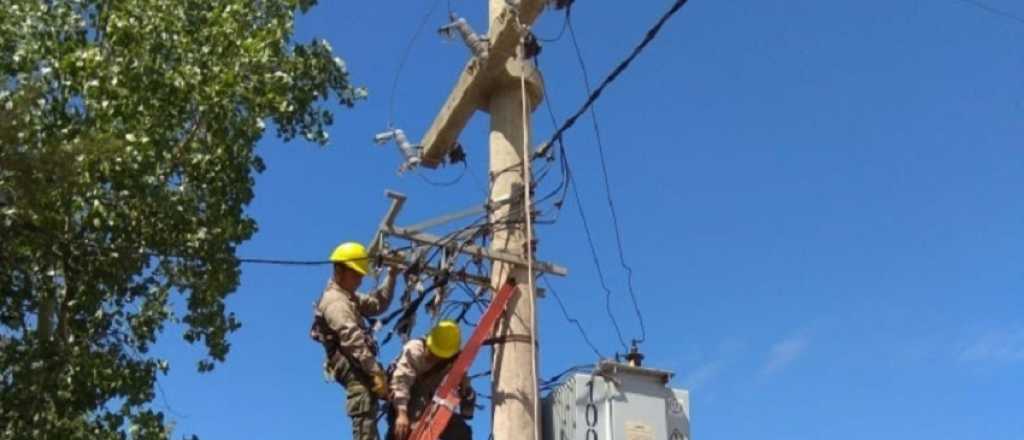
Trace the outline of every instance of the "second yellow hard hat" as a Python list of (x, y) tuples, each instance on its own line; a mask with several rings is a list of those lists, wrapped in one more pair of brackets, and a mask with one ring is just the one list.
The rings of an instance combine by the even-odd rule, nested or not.
[(431, 330), (426, 339), (426, 344), (431, 353), (441, 358), (446, 359), (450, 358), (456, 354), (460, 349), (461, 343), (461, 331), (456, 321), (446, 320), (441, 321)]

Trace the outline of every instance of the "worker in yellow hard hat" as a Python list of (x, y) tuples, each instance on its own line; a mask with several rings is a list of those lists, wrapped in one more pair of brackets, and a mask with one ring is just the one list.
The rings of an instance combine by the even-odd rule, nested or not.
[[(420, 420), (422, 413), (432, 400), (433, 396), (440, 384), (451, 368), (461, 348), (461, 333), (458, 324), (454, 321), (442, 320), (428, 334), (425, 339), (413, 339), (406, 343), (393, 367), (390, 381), (392, 410), (388, 418), (390, 428), (386, 440), (405, 440)], [(460, 401), (459, 413), (453, 414), (441, 436), (441, 440), (470, 440), (473, 434), (466, 421), (472, 418), (475, 407), (476, 394), (467, 377), (463, 376), (459, 391)]]
[(358, 243), (346, 242), (336, 247), (329, 257), (333, 265), (333, 274), (315, 307), (311, 336), (324, 346), (327, 357), (326, 367), (329, 374), (347, 390), (346, 410), (352, 421), (353, 440), (380, 440), (376, 424), (379, 407), (378, 400), (388, 396), (387, 376), (377, 359), (377, 345), (366, 319), (383, 313), (390, 306), (398, 272), (391, 267), (384, 281), (368, 294), (356, 293), (364, 278), (371, 271), (370, 258), (364, 246)]

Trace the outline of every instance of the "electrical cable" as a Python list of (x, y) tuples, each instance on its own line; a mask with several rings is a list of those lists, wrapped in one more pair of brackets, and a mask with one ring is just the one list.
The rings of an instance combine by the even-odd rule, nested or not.
[(611, 299), (612, 291), (606, 284), (604, 275), (590, 228), (574, 178), (570, 171), (569, 175), (570, 183), (569, 187), (574, 196), (578, 212), (582, 222), (584, 232), (591, 252), (592, 260), (597, 272), (598, 278), (602, 287), (605, 292), (606, 311), (612, 323), (613, 327), (624, 350), (628, 350), (619, 325), (615, 317), (611, 307)]
[(441, 187), (450, 187), (455, 185), (459, 183), (466, 175), (468, 171), (468, 164), (465, 162), (463, 162), (463, 168), (460, 174), (453, 179), (448, 181), (434, 181), (429, 178), (417, 168), (415, 174), (420, 177), (423, 181), (432, 186)]
[(281, 265), (288, 266), (303, 266), (324, 265), (333, 264), (333, 261), (323, 260), (311, 260), (307, 261), (295, 260), (267, 259), (257, 258), (238, 258), (239, 263), (252, 264)]
[(647, 32), (644, 38), (631, 52), (624, 60), (619, 63), (616, 67), (594, 90), (588, 97), (584, 103), (573, 115), (565, 121), (559, 129), (552, 135), (546, 144), (553, 144), (556, 140), (560, 139), (564, 132), (573, 126), (578, 118), (598, 99), (606, 87), (617, 79), (621, 73), (625, 71), (633, 61), (657, 35), (663, 26), (679, 9), (686, 4), (688, 0), (676, 0), (673, 4)]
[[(525, 74), (520, 73), (520, 88), (522, 135), (522, 176), (524, 187), (524, 201), (523, 212), (526, 222), (526, 236), (525, 251), (527, 263), (527, 284), (530, 319), (530, 347), (532, 376), (536, 381), (538, 368), (537, 352), (536, 317), (536, 292), (534, 283), (532, 213), (531, 193), (532, 193), (530, 149), (529, 142), (529, 112), (526, 91)], [(516, 14), (516, 20), (522, 34), (519, 46), (519, 60), (521, 71), (525, 71), (526, 56), (525, 38), (529, 31), (519, 20), (520, 15)], [(533, 420), (540, 421), (540, 413), (539, 390), (535, 387), (531, 387), (533, 394)], [(540, 440), (539, 423), (534, 423), (534, 440)]]
[[(418, 295), (416, 299), (405, 306), (396, 310), (381, 320), (382, 325), (388, 325), (394, 318), (399, 318), (383, 340), (381, 345), (387, 344), (398, 330), (398, 325), (404, 321), (408, 321), (415, 313), (430, 293), (448, 283), (452, 274), (459, 272), (452, 271), (451, 267), (465, 246), (474, 241), (481, 233), (487, 230), (479, 227), (472, 235), (461, 242), (454, 250), (447, 268), (442, 265), (442, 269), (448, 272), (436, 279), (435, 283)], [(430, 256), (424, 258), (424, 262), (432, 260), (436, 255), (463, 232), (473, 228), (473, 224), (452, 232), (442, 238), (441, 243), (433, 246), (435, 252)], [(481, 220), (477, 220), (474, 224), (486, 219), (485, 215)], [(483, 226), (490, 226), (489, 222)]]
[(596, 355), (598, 359), (605, 359), (604, 355), (598, 350), (589, 337), (582, 325), (577, 319), (570, 316), (567, 309), (558, 292), (554, 288), (546, 276), (541, 278), (545, 284), (545, 285), (555, 298), (564, 317), (569, 323), (574, 325), (577, 329), (584, 341)]
[[(597, 146), (600, 165), (607, 202), (611, 216), (614, 229), (620, 265), (627, 273), (627, 282), (628, 290), (641, 331), (641, 337), (633, 342), (642, 343), (646, 340), (646, 329), (643, 316), (638, 304), (633, 281), (633, 269), (627, 264), (624, 252), (623, 240), (616, 208), (613, 199), (605, 152), (596, 109), (596, 102), (590, 108), (591, 118)], [(590, 85), (589, 75), (586, 66), (571, 20), (571, 7), (567, 9), (566, 21), (570, 36), (581, 71), (586, 91), (588, 95), (592, 93)]]
[(541, 381), (542, 387), (547, 386), (553, 384), (557, 382), (566, 375), (573, 372), (580, 371), (584, 371), (589, 370), (594, 368), (595, 364), (579, 364), (568, 368), (546, 380)]
[[(437, 7), (440, 3), (440, 0), (435, 0), (434, 2), (422, 18), (415, 32), (405, 48), (394, 77), (389, 98), (387, 127), (394, 127), (394, 120), (395, 98), (401, 74), (410, 55), (413, 47), (423, 30), (425, 26), (433, 15)], [(450, 0), (449, 1), (449, 13), (450, 11)]]
[(551, 38), (546, 38), (536, 37), (537, 41), (548, 43), (553, 43), (559, 41), (564, 35), (567, 27), (568, 15), (571, 9), (571, 5), (570, 7), (566, 8), (566, 17), (561, 28), (559, 32), (555, 37)]

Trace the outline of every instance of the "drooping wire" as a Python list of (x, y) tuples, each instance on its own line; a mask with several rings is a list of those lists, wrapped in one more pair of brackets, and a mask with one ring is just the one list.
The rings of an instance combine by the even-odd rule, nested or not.
[(429, 287), (420, 292), (415, 299), (408, 304), (396, 310), (381, 320), (383, 325), (387, 325), (394, 319), (398, 319), (379, 345), (384, 346), (389, 342), (395, 334), (401, 331), (399, 327), (411, 321), (419, 308), (430, 294), (438, 289), (443, 289), (450, 280), (450, 269), (447, 273), (435, 279), (435, 282)]
[(559, 41), (565, 34), (568, 22), (568, 16), (571, 10), (571, 6), (566, 8), (565, 17), (561, 28), (559, 32), (555, 37), (549, 38), (536, 37), (538, 41), (546, 43), (551, 43)]
[[(567, 166), (564, 155), (559, 154), (558, 158), (561, 171), (561, 179), (558, 185), (547, 194), (539, 198), (537, 203), (542, 204), (555, 197), (561, 195), (558, 201), (554, 203), (555, 206), (556, 218), (564, 202), (565, 194), (568, 184), (568, 174), (566, 171)], [(547, 110), (552, 126), (552, 130), (557, 130), (558, 124), (553, 107), (552, 99), (546, 88), (546, 81), (541, 81), (543, 96), (545, 96), (544, 105)], [(537, 71), (541, 72), (540, 63), (540, 55), (534, 58), (537, 65)], [(564, 149), (563, 140), (560, 137), (558, 141), (560, 154)], [(550, 155), (547, 160), (551, 162), (554, 158)]]
[[(270, 265), (293, 266), (313, 266), (334, 264), (335, 262), (327, 260), (296, 260), (278, 259), (256, 258), (238, 258), (237, 261), (244, 264), (259, 264)], [(401, 248), (392, 249), (397, 251), (407, 249), (410, 247), (401, 247)], [(159, 256), (158, 254), (152, 253), (146, 253), (151, 256)]]
[(334, 264), (330, 261), (324, 260), (289, 260), (273, 259), (251, 258), (239, 258), (237, 262), (251, 264), (281, 265), (288, 266), (310, 266)]
[(457, 184), (464, 178), (468, 171), (468, 162), (463, 162), (463, 168), (459, 175), (451, 180), (445, 181), (436, 181), (429, 178), (417, 168), (415, 172), (424, 182), (432, 186), (443, 187), (449, 187), (453, 186)]
[[(570, 191), (575, 195), (576, 206), (582, 222), (584, 231), (601, 287), (605, 292), (606, 311), (618, 338), (624, 350), (628, 350), (619, 325), (611, 308), (611, 290), (606, 283), (603, 271), (582, 202), (576, 189), (575, 180), (570, 167), (562, 136), (560, 136), (553, 141), (558, 143), (558, 159), (560, 163), (562, 174), (562, 181), (552, 193), (541, 198), (542, 203), (560, 192), (559, 200), (554, 203), (556, 212), (559, 212), (564, 203), (565, 198)], [(552, 103), (545, 86), (544, 95), (548, 97), (545, 101), (549, 116), (554, 127), (558, 126)], [(595, 349), (599, 357), (603, 357), (600, 352)], [(539, 57), (536, 57), (537, 62), (539, 65)], [(577, 323), (577, 327), (583, 328)], [(595, 347), (591, 343), (591, 348)]]
[(593, 364), (579, 364), (568, 368), (545, 380), (541, 381), (540, 386), (542, 389), (551, 387), (558, 384), (559, 381), (568, 374), (579, 371), (585, 371), (593, 369), (595, 365)]
[(676, 0), (673, 4), (647, 32), (643, 40), (631, 52), (624, 60), (619, 63), (616, 67), (594, 90), (588, 97), (582, 106), (570, 117), (561, 126), (550, 138), (547, 144), (550, 145), (562, 137), (565, 132), (574, 125), (576, 121), (600, 96), (606, 87), (617, 79), (619, 75), (627, 69), (632, 62), (658, 34), (664, 25), (680, 8), (686, 4), (688, 0)]
[(564, 317), (568, 322), (576, 327), (584, 341), (595, 354), (598, 359), (604, 359), (604, 356), (594, 344), (578, 319), (571, 317), (566, 307), (559, 294), (545, 276), (542, 279), (545, 285), (555, 298)]
[[(467, 226), (457, 229), (445, 235), (437, 244), (432, 246), (433, 253), (422, 258), (422, 262), (431, 261), (439, 254), (441, 250), (448, 247), (466, 231), (474, 230), (470, 236), (462, 239), (452, 250), (452, 264), (465, 247), (487, 232), (489, 228), (497, 222), (503, 222), (512, 214), (508, 214), (504, 217), (488, 221), (486, 215)], [(379, 321), (384, 325), (388, 325), (391, 321), (398, 319), (383, 339), (380, 345), (382, 346), (388, 343), (394, 335), (399, 331), (398, 326), (411, 318), (425, 301), (429, 294), (452, 281), (456, 281), (458, 277), (454, 275), (462, 271), (456, 271), (449, 267), (447, 272), (450, 276), (435, 279), (435, 283), (418, 294), (416, 298), (406, 305), (392, 312)]]
[[(601, 169), (606, 198), (614, 229), (620, 266), (626, 271), (628, 289), (634, 310), (638, 320), (641, 334), (636, 343), (643, 343), (646, 339), (646, 329), (642, 312), (639, 307), (633, 281), (633, 270), (626, 261), (621, 230), (615, 204), (613, 198), (604, 147), (595, 102), (589, 108), (598, 151), (599, 161)], [(571, 19), (571, 8), (567, 8), (566, 21), (570, 37), (583, 78), (584, 85), (588, 94), (592, 93), (588, 72), (576, 34)]]
[(471, 380), (482, 377), (488, 376), (492, 374), (492, 370), (487, 370), (482, 372), (469, 375), (466, 377)]
[[(401, 74), (416, 42), (426, 25), (434, 14), (437, 7), (440, 3), (440, 0), (435, 0), (428, 10), (423, 16), (416, 30), (406, 46), (401, 57), (393, 80), (389, 98), (387, 127), (394, 127), (395, 123), (394, 119), (395, 99)], [(448, 2), (449, 13), (451, 10), (451, 5), (450, 0)]]
[(611, 300), (612, 292), (606, 283), (603, 271), (588, 221), (582, 203), (575, 180), (570, 169), (566, 168), (566, 172), (568, 175), (570, 192), (573, 194), (576, 204), (577, 210), (580, 216), (590, 252), (601, 286), (605, 293), (606, 312), (612, 324), (616, 334), (624, 350), (628, 350), (627, 346), (619, 325), (611, 307)]
[(483, 193), (485, 199), (488, 199), (490, 196), (490, 185), (484, 183), (476, 174), (473, 170), (468, 169), (470, 167), (468, 158), (465, 163), (467, 168), (467, 173), (473, 181), (473, 182)]

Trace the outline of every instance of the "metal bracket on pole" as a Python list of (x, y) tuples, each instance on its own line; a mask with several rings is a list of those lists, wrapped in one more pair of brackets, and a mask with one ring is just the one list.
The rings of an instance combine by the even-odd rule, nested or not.
[(417, 232), (469, 217), (487, 212), (488, 208), (486, 205), (480, 205), (470, 208), (424, 221), (407, 227), (404, 229)]
[(390, 129), (374, 136), (374, 142), (379, 145), (383, 145), (393, 140), (397, 145), (403, 157), (404, 161), (399, 169), (399, 173), (403, 173), (419, 165), (421, 161), (421, 147), (411, 144), (403, 130), (399, 129)]
[(464, 18), (460, 18), (455, 13), (450, 13), (450, 23), (445, 25), (438, 29), (439, 34), (449, 39), (454, 39), (454, 33), (458, 33), (461, 37), (463, 41), (475, 57), (485, 61), (489, 55), (490, 42), (486, 37), (476, 34), (472, 28)]
[[(523, 257), (509, 253), (487, 249), (474, 245), (466, 245), (462, 247), (462, 253), (472, 256), (485, 258), (498, 261), (517, 265), (526, 266), (527, 262)], [(402, 238), (423, 244), (436, 245), (441, 245), (443, 241), (441, 237), (426, 233), (410, 231), (401, 227), (393, 227), (388, 230), (384, 230), (385, 234)], [(534, 270), (540, 272), (548, 273), (560, 276), (564, 276), (568, 275), (568, 270), (564, 267), (541, 261), (534, 261)]]
[[(513, 194), (508, 195), (495, 199), (491, 203), (478, 205), (459, 211), (423, 221), (413, 225), (404, 228), (405, 230), (413, 232), (421, 232), (428, 229), (475, 215), (492, 211), (504, 205), (512, 203), (516, 203), (521, 200), (523, 196), (522, 185), (518, 185)], [(397, 197), (402, 197), (404, 202), (404, 195), (399, 194), (388, 191), (389, 198), (393, 195)], [(389, 226), (393, 224), (393, 217), (392, 221), (387, 223)]]
[[(391, 199), (391, 205), (380, 223), (370, 246), (369, 254), (384, 264), (407, 268), (409, 264), (401, 253), (391, 252), (386, 248), (385, 240), (389, 237), (395, 237), (423, 245), (446, 246), (446, 240), (439, 236), (424, 232), (423, 230), (473, 215), (493, 208), (486, 205), (479, 206), (416, 224), (411, 227), (403, 227), (395, 225), (395, 221), (407, 198), (404, 194), (387, 190), (386, 195)], [(527, 265), (527, 261), (521, 256), (501, 251), (491, 250), (470, 244), (459, 246), (460, 253), (475, 258), (483, 258), (523, 266)], [(564, 267), (541, 261), (534, 261), (534, 271), (566, 277), (568, 270)], [(452, 274), (475, 284), (490, 286), (490, 280), (467, 274)], [(498, 205), (513, 202), (522, 195), (512, 194), (494, 203)], [(442, 273), (442, 269), (428, 266), (423, 268), (424, 272), (433, 275)]]
[(384, 244), (382, 231), (392, 226), (407, 197), (403, 194), (388, 190), (385, 192), (387, 197), (391, 199), (391, 203), (385, 215), (381, 221), (368, 249), (369, 255), (377, 255)]

